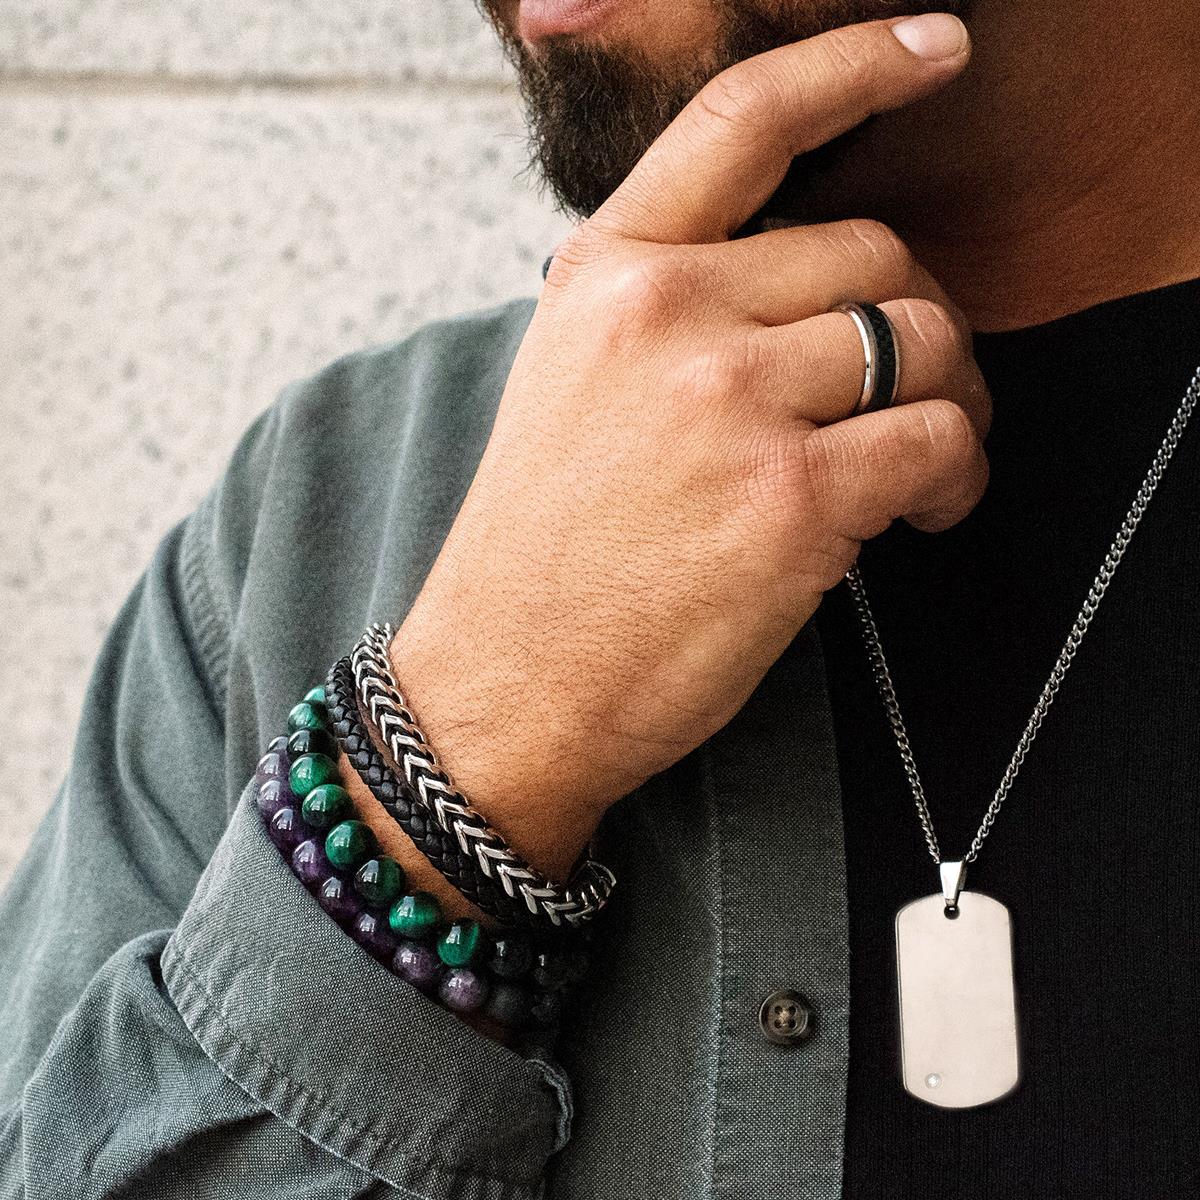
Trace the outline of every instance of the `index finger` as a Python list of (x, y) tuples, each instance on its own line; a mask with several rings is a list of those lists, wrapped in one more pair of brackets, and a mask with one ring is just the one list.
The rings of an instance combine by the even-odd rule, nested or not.
[[(780, 184), (793, 158), (821, 145), (877, 113), (901, 106), (935, 90), (963, 68), (971, 45), (964, 25), (948, 13), (932, 13), (913, 18), (896, 18), (842, 27), (744, 60), (712, 77), (656, 140), (619, 187), (586, 223), (593, 228), (630, 239), (675, 244), (724, 241), (758, 211)], [(917, 36), (906, 39), (923, 53), (914, 52), (892, 30), (903, 23)]]

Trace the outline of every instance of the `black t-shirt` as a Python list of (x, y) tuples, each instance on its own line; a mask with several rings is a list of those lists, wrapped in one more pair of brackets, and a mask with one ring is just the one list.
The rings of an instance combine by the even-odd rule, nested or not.
[[(1193, 419), (967, 881), (1006, 904), (1013, 914), (1023, 1081), (1007, 1099), (970, 1111), (939, 1110), (908, 1096), (899, 1082), (893, 924), (901, 905), (940, 890), (844, 583), (828, 596), (817, 617), (826, 652), (844, 793), (851, 949), (851, 1049), (845, 1195), (851, 1199), (949, 1196), (973, 1200), (1161, 1197), (1200, 1194), (1200, 412)], [(925, 535), (900, 522), (864, 547), (860, 563), (943, 852), (961, 858), (977, 828), (1074, 619), (1200, 360), (1200, 279), (1115, 300), (1037, 327), (975, 337), (975, 353), (995, 399), (988, 491), (975, 511), (951, 531)]]

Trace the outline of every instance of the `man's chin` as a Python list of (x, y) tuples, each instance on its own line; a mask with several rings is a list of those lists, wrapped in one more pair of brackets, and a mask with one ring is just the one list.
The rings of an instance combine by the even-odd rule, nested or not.
[[(589, 217), (621, 184), (647, 149), (706, 82), (720, 71), (750, 57), (851, 23), (917, 11), (966, 9), (969, 0), (776, 0), (712, 0), (717, 31), (708, 54), (692, 53), (681, 58), (626, 43), (617, 45), (581, 38), (550, 38), (531, 49), (497, 13), (500, 0), (479, 0), (491, 13), (516, 69), (528, 116), (533, 163), (562, 210), (577, 217)], [(849, 194), (848, 161), (868, 122), (795, 160), (762, 216), (792, 224), (833, 218), (837, 197)], [(648, 7), (667, 6), (667, 0), (647, 0)]]

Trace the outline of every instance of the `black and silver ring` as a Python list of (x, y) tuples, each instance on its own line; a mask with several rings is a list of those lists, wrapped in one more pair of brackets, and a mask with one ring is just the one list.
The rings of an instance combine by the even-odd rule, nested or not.
[(851, 415), (857, 415), (890, 407), (895, 401), (898, 390), (900, 371), (899, 347), (891, 321), (883, 310), (871, 303), (857, 302), (839, 305), (834, 311), (846, 313), (854, 322), (862, 341), (865, 358), (865, 369), (862, 393)]

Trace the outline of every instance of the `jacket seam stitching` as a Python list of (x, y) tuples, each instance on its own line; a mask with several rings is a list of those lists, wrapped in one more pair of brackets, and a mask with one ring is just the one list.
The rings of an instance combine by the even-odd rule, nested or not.
[(200, 504), (187, 524), (184, 537), (182, 581), (195, 613), (196, 646), (203, 663), (218, 709), (219, 716), (224, 720), (227, 706), (227, 670), (228, 622), (221, 619), (203, 558), (206, 541), (201, 535), (206, 531), (212, 501), (211, 496)]

